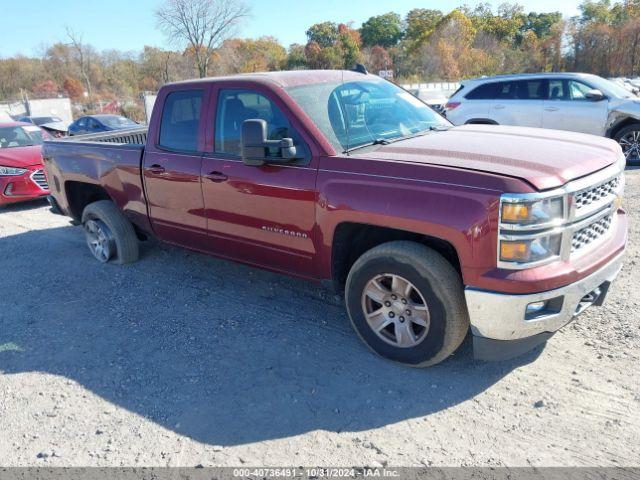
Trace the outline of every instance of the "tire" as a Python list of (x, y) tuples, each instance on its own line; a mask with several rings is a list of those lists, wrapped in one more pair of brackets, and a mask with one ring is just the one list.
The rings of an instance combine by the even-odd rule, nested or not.
[[(619, 143), (625, 154), (628, 163), (632, 164), (636, 164), (640, 163), (640, 123), (634, 123), (623, 128), (614, 135), (614, 140)], [(631, 152), (627, 151), (631, 148)]]
[[(102, 200), (86, 205), (82, 215), (82, 222), (90, 251), (96, 259), (104, 263), (109, 262), (123, 265), (137, 261), (139, 256), (139, 242), (132, 224), (116, 206), (111, 200)], [(108, 253), (99, 257), (90, 242), (98, 237), (104, 237), (109, 249)], [(97, 230), (89, 231), (93, 228), (99, 229), (102, 235), (98, 234)]]
[[(366, 252), (355, 262), (348, 275), (346, 284), (345, 301), (351, 322), (356, 332), (367, 346), (382, 357), (414, 367), (425, 367), (437, 364), (453, 353), (463, 341), (469, 328), (469, 320), (461, 278), (450, 263), (438, 253), (423, 245), (407, 241), (394, 241), (376, 247)], [(409, 293), (394, 300), (388, 296), (395, 295), (393, 287), (395, 281), (401, 290)], [(369, 322), (376, 322), (377, 328), (387, 322), (393, 313), (393, 321), (377, 333)], [(373, 297), (380, 296), (380, 302), (374, 301)], [(376, 291), (371, 297), (367, 292)], [(367, 312), (373, 320), (367, 320)], [(422, 303), (427, 307), (425, 312)]]

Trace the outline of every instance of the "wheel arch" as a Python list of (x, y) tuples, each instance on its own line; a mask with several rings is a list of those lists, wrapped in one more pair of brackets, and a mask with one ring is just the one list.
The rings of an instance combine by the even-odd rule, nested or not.
[(385, 243), (401, 240), (410, 241), (427, 246), (443, 256), (454, 268), (462, 278), (461, 264), (458, 252), (452, 243), (444, 239), (420, 233), (389, 227), (346, 221), (337, 225), (334, 231), (331, 256), (332, 285), (338, 291), (342, 291), (345, 285), (348, 274), (352, 266), (362, 254), (375, 247)]
[(640, 125), (640, 119), (631, 116), (627, 116), (617, 120), (608, 130), (606, 134), (607, 138), (615, 139), (616, 135), (624, 128), (631, 125), (636, 124)]
[(70, 212), (75, 221), (81, 221), (84, 208), (91, 203), (102, 200), (113, 200), (110, 196), (105, 188), (100, 185), (86, 182), (72, 181), (67, 181), (65, 184), (65, 192)]
[(487, 118), (473, 118), (466, 121), (465, 124), (475, 124), (494, 125), (499, 125), (499, 123), (494, 120)]

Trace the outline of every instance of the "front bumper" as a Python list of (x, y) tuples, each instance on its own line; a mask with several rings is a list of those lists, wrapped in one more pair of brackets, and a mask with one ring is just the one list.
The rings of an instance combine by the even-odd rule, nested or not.
[[(534, 294), (505, 294), (466, 287), (465, 293), (474, 342), (476, 357), (486, 359), (497, 359), (496, 352), (490, 352), (493, 347), (505, 353), (498, 358), (509, 358), (523, 353), (544, 341), (591, 305), (602, 305), (609, 286), (619, 273), (623, 262), (622, 253), (594, 273), (574, 283), (556, 289)], [(545, 307), (535, 311), (528, 311), (526, 307), (544, 302)]]
[(36, 199), (45, 196), (49, 194), (49, 188), (43, 168), (40, 166), (35, 166), (28, 169), (25, 174), (17, 176), (0, 176), (0, 205)]

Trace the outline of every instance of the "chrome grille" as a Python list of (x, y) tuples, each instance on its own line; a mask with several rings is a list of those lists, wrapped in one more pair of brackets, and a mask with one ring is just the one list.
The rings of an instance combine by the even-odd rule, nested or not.
[(48, 190), (49, 188), (48, 182), (45, 173), (42, 169), (41, 169), (34, 171), (31, 176), (32, 181), (39, 187), (43, 190)]
[(613, 214), (609, 214), (581, 229), (574, 232), (571, 241), (571, 253), (575, 252), (603, 237), (608, 232), (611, 227), (613, 219)]
[(588, 207), (610, 197), (614, 197), (617, 193), (618, 188), (622, 179), (618, 176), (607, 181), (601, 184), (576, 193), (574, 199), (574, 204), (577, 212), (580, 212), (580, 210)]

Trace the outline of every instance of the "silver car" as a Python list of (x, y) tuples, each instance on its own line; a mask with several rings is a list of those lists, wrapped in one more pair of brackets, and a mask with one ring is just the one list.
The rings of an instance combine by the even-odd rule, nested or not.
[(576, 73), (545, 73), (501, 76), (474, 79), (461, 82), (461, 86), (450, 98), (445, 107), (446, 116), (453, 124), (493, 124), (537, 127), (575, 131), (613, 138), (619, 142), (629, 162), (640, 162), (640, 99), (628, 90), (610, 81), (596, 75)]

